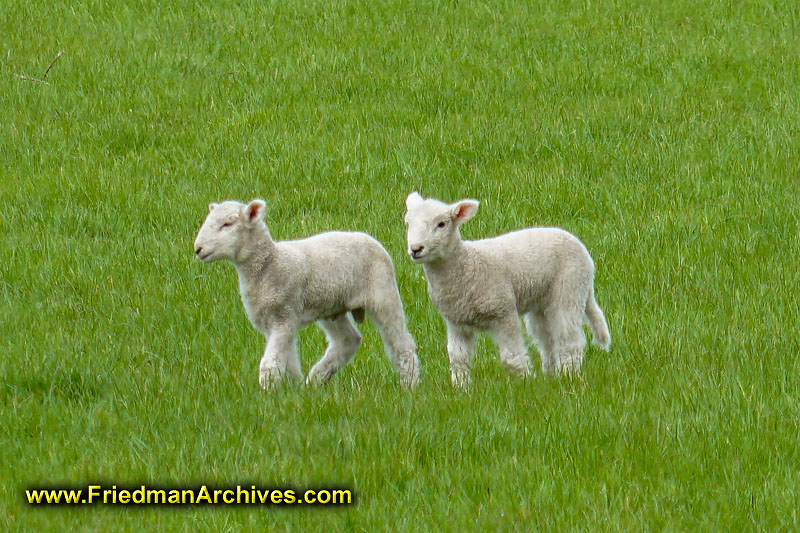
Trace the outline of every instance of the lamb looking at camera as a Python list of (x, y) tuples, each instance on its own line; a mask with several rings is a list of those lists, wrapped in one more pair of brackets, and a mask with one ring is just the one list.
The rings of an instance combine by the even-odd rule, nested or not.
[(381, 332), (388, 354), (404, 385), (413, 386), (418, 382), (419, 367), (414, 340), (408, 332), (391, 258), (381, 244), (367, 234), (352, 232), (327, 232), (299, 240), (274, 242), (264, 221), (266, 205), (262, 200), (254, 200), (246, 205), (232, 201), (209, 205), (210, 211), (194, 242), (196, 255), (205, 263), (225, 259), (233, 262), (238, 272), (240, 293), (248, 318), (267, 338), (265, 351), (260, 363), (259, 383), (265, 388), (276, 383), (287, 373), (302, 380), (303, 376), (296, 347), (297, 330), (316, 320), (325, 332), (329, 343), (324, 355), (309, 372), (308, 382), (325, 382), (353, 357), (361, 342), (361, 336), (350, 318), (362, 323), (365, 313), (370, 316)]
[(533, 228), (519, 230), (493, 238), (475, 241), (461, 241), (459, 226), (474, 216), (478, 208), (478, 201), (465, 199), (450, 206), (434, 199), (425, 199), (414, 191), (406, 199), (406, 215), (408, 252), (412, 260), (422, 264), (428, 281), (429, 296), (446, 320), (452, 383), (463, 387), (470, 382), (470, 367), (476, 331), (488, 331), (498, 344), (502, 365), (516, 374), (527, 375), (532, 372), (518, 316), (524, 315), (529, 332), (535, 339), (539, 349), (544, 373), (580, 371), (586, 340), (581, 326), (584, 315), (588, 318), (595, 343), (607, 350), (610, 344), (610, 337), (605, 318), (593, 295), (594, 264), (586, 248), (575, 236), (559, 228)]

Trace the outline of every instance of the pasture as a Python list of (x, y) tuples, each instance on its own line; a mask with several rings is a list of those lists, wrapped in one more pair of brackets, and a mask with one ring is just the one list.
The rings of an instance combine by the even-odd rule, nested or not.
[[(382, 530), (797, 530), (800, 493), (800, 344), (798, 340), (800, 108), (800, 6), (790, 1), (437, 1), (355, 0), (58, 2), (8, 0), (0, 10), (0, 389), (0, 529), (9, 530)], [(450, 387), (443, 321), (429, 300), (422, 270), (405, 256), (404, 199), (412, 189), (451, 202), (466, 196), (482, 200), (477, 216), (462, 228), (464, 238), (479, 238), (531, 225), (557, 225), (583, 240), (597, 264), (596, 295), (612, 331), (611, 353), (589, 347), (581, 377), (514, 379), (500, 366), (495, 345), (482, 337), (476, 351), (471, 390)], [(266, 199), (268, 227), (278, 240), (334, 229), (366, 231), (382, 242), (392, 257), (421, 364), (421, 385), (413, 392), (402, 389), (371, 323), (361, 326), (365, 341), (353, 361), (322, 388), (289, 383), (267, 394), (257, 384), (263, 337), (247, 322), (231, 264), (198, 262), (191, 245), (211, 201)], [(32, 485), (77, 486), (99, 481), (108, 484), (338, 486), (353, 488), (358, 502), (350, 507), (30, 507), (22, 496)], [(302, 332), (299, 345), (304, 372), (322, 355), (325, 337), (314, 325)]]

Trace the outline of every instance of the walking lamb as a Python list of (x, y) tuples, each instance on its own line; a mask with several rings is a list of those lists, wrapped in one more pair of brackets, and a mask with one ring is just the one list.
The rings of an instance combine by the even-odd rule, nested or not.
[(466, 199), (450, 205), (435, 199), (425, 199), (414, 191), (406, 199), (406, 214), (408, 253), (413, 261), (422, 264), (428, 281), (429, 296), (446, 320), (452, 383), (459, 386), (469, 385), (472, 353), (476, 331), (488, 331), (498, 344), (501, 362), (511, 372), (526, 376), (532, 371), (519, 320), (523, 314), (529, 333), (534, 337), (540, 352), (543, 371), (547, 373), (580, 371), (586, 340), (581, 326), (584, 315), (588, 318), (595, 343), (607, 351), (610, 344), (610, 336), (605, 318), (594, 297), (594, 264), (586, 248), (575, 236), (559, 228), (533, 228), (523, 229), (492, 238), (474, 241), (462, 241), (458, 227), (476, 214), (479, 202)]
[(388, 354), (404, 385), (413, 386), (418, 382), (419, 367), (414, 340), (408, 331), (391, 258), (380, 243), (365, 233), (351, 232), (328, 232), (297, 240), (274, 242), (264, 221), (266, 206), (263, 200), (254, 200), (247, 205), (232, 201), (209, 205), (210, 211), (194, 242), (196, 255), (205, 263), (225, 259), (232, 261), (238, 271), (240, 295), (249, 319), (267, 338), (265, 351), (260, 363), (259, 382), (265, 388), (274, 385), (286, 374), (303, 380), (296, 344), (297, 330), (316, 320), (325, 332), (329, 343), (324, 355), (309, 372), (307, 382), (325, 382), (339, 369), (352, 359), (360, 344), (362, 338), (352, 321), (363, 322), (365, 313), (370, 316), (381, 332)]

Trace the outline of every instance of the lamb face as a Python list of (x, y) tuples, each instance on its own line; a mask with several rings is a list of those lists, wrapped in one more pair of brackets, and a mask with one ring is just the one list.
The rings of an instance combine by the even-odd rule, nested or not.
[(451, 249), (460, 239), (459, 226), (474, 216), (478, 207), (478, 202), (474, 200), (465, 200), (449, 205), (434, 199), (423, 199), (418, 193), (414, 192), (408, 196), (406, 202), (407, 212), (405, 218), (407, 229), (408, 252), (411, 259), (418, 263), (427, 263), (436, 261), (446, 257)]
[(211, 262), (223, 259), (235, 261), (238, 254), (244, 245), (248, 229), (263, 219), (266, 204), (260, 200), (255, 200), (248, 205), (233, 201), (227, 201), (220, 204), (213, 203), (209, 205), (209, 213), (194, 242), (195, 251), (199, 259), (205, 262)]

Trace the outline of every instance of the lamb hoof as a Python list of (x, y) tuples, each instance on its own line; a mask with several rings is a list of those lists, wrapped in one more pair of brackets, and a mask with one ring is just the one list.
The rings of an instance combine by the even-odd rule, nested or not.
[(260, 373), (259, 379), (259, 383), (263, 390), (271, 390), (277, 387), (277, 386), (281, 380), (281, 375), (280, 371), (276, 368), (270, 368), (266, 369), (262, 369)]
[(515, 376), (520, 378), (523, 379), (532, 379), (536, 377), (536, 371), (532, 369), (528, 369), (528, 370), (524, 372), (516, 373)]
[(554, 366), (550, 364), (543, 364), (541, 368), (541, 370), (542, 374), (546, 376), (551, 375), (551, 376), (557, 374), (557, 372)]
[(451, 382), (454, 387), (462, 389), (465, 389), (469, 387), (471, 383), (471, 377), (467, 374), (451, 374)]
[(418, 384), (418, 375), (415, 375), (407, 375), (401, 376), (401, 384), (405, 387), (410, 389), (415, 388)]
[(557, 371), (558, 374), (565, 376), (578, 376), (581, 372), (581, 361), (569, 360), (561, 364)]
[(535, 376), (535, 372), (529, 367), (522, 369), (516, 369), (512, 370), (512, 373), (517, 376), (523, 378), (528, 378), (533, 377)]
[(329, 381), (333, 374), (325, 375), (318, 372), (310, 372), (308, 376), (305, 381), (306, 386), (319, 386), (323, 385)]
[(397, 365), (397, 369), (402, 385), (408, 388), (414, 388), (417, 386), (419, 379), (419, 363), (416, 354), (413, 354)]
[(532, 375), (532, 370), (530, 360), (526, 355), (521, 355), (502, 361), (503, 365), (511, 374), (522, 377), (528, 377)]
[(409, 388), (416, 388), (418, 384), (419, 379), (418, 376), (413, 376), (403, 380), (403, 385)]

